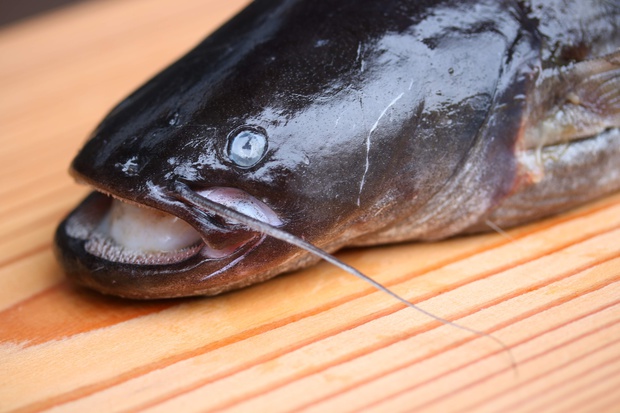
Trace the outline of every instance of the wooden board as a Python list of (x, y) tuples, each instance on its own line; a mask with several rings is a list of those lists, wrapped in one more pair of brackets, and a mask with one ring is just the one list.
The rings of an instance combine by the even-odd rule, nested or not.
[(116, 101), (178, 56), (245, 4), (243, 0), (112, 0), (85, 3), (0, 30), (0, 334), (0, 411), (141, 411), (322, 412), (371, 411), (506, 412), (620, 412), (620, 195), (613, 196), (569, 213), (510, 231), (508, 235), (491, 234), (428, 244), (410, 244), (342, 252), (340, 257), (434, 314), (491, 334), (511, 349), (509, 354), (493, 340), (440, 324), (403, 306), (359, 281), (326, 264), (275, 279), (255, 287), (217, 297), (150, 302), (135, 302), (101, 296), (69, 285), (53, 257), (50, 240), (56, 224), (88, 190), (74, 184), (66, 173), (67, 165), (97, 122)]

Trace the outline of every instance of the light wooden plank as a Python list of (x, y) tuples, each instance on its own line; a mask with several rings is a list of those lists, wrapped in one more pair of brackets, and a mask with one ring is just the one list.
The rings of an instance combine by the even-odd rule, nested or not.
[(0, 411), (268, 411), (272, 412), (421, 411), (464, 412), (617, 411), (615, 390), (620, 386), (620, 193), (563, 215), (508, 231), (510, 239), (494, 233), (434, 243), (414, 243), (341, 252), (340, 257), (433, 313), (490, 333), (511, 349), (510, 356), (495, 341), (430, 321), (326, 263), (221, 297), (149, 302), (135, 302), (103, 296), (71, 286), (65, 279), (52, 254), (51, 241), (56, 224), (87, 191), (74, 184), (66, 172), (70, 160), (101, 117), (127, 93), (200, 40), (248, 1), (188, 0), (111, 0), (87, 2), (0, 29), (0, 132), (3, 142), (0, 159), (0, 374)]

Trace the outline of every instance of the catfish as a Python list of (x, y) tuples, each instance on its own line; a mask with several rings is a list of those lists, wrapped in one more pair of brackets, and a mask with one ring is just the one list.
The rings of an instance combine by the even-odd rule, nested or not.
[(615, 0), (503, 1), (499, 0), (256, 0), (179, 60), (132, 93), (105, 117), (73, 161), (70, 174), (95, 190), (59, 225), (55, 237), (55, 252), (68, 277), (78, 284), (108, 294), (137, 299), (150, 299), (217, 294), (254, 284), (326, 259), (386, 290), (372, 280), (329, 255), (346, 246), (366, 246), (416, 240), (431, 241), (490, 229), (489, 225), (509, 228), (571, 208), (620, 190), (620, 3)]

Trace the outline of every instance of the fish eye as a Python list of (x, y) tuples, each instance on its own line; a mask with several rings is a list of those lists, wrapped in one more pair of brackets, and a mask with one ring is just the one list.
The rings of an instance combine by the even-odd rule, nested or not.
[(254, 129), (234, 130), (230, 135), (227, 151), (229, 159), (238, 166), (244, 168), (248, 168), (257, 164), (263, 157), (267, 150), (267, 136), (264, 132)]

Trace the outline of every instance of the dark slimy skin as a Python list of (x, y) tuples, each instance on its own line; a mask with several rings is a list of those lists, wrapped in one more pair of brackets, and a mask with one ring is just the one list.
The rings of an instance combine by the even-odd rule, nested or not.
[[(345, 246), (418, 239), (431, 241), (478, 228), (488, 217), (501, 217), (501, 205), (535, 183), (518, 156), (527, 149), (522, 139), (531, 119), (538, 119), (539, 108), (532, 108), (533, 97), (545, 72), (612, 53), (619, 47), (620, 6), (614, 1), (530, 1), (357, 1), (257, 0), (182, 58), (125, 99), (103, 120), (71, 165), (73, 176), (97, 189), (57, 228), (56, 253), (71, 280), (104, 293), (134, 298), (155, 298), (214, 294), (256, 283), (316, 261), (315, 257), (287, 243), (221, 220), (175, 193), (178, 181), (197, 191), (212, 188), (235, 188), (266, 204), (280, 219), (279, 228), (330, 252)], [(105, 194), (172, 214), (191, 224), (211, 247), (236, 247), (223, 257), (210, 256), (201, 246), (171, 255), (167, 261), (115, 261), (104, 253), (94, 254), (88, 246), (112, 201)], [(243, 131), (266, 137), (265, 148), (247, 165), (239, 165), (231, 154), (232, 141)], [(512, 225), (550, 213), (543, 208), (505, 219)], [(618, 189), (618, 178), (584, 199), (590, 199)], [(607, 162), (612, 163), (619, 146), (616, 139)], [(553, 212), (575, 204), (570, 200), (560, 203)], [(603, 175), (619, 165), (613, 165), (596, 173)], [(604, 124), (600, 133), (619, 126)]]

